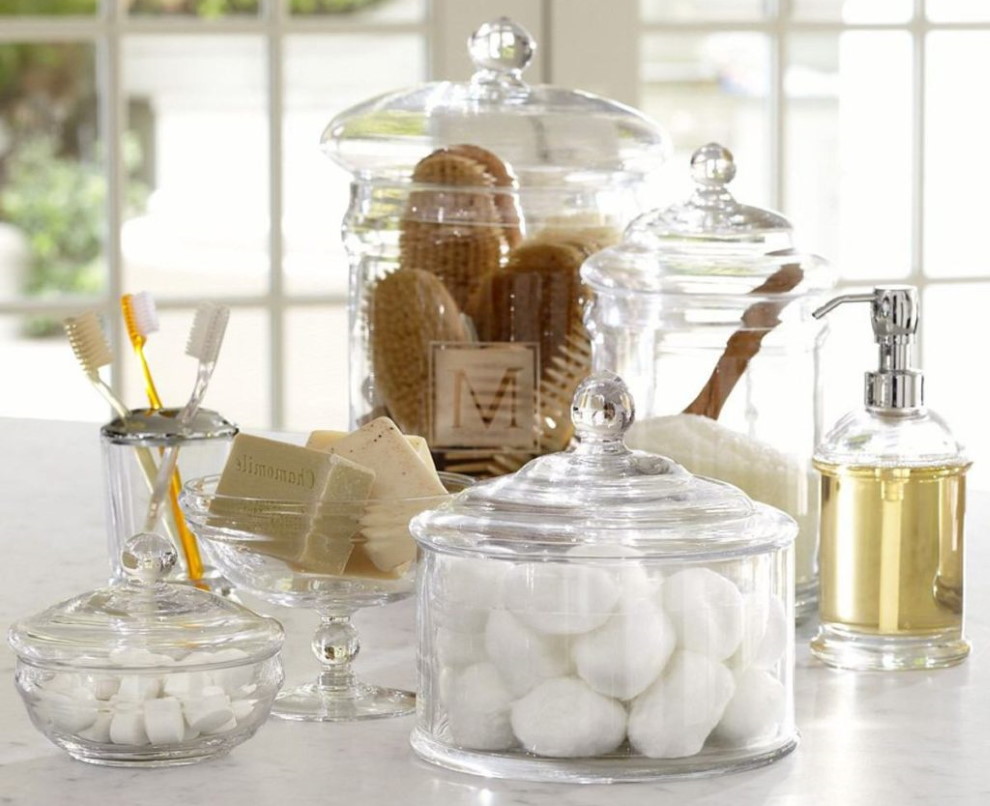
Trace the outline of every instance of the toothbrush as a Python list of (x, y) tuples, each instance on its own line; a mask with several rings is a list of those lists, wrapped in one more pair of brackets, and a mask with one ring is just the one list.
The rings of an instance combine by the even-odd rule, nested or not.
[[(147, 397), (152, 410), (162, 410), (163, 404), (157, 390), (144, 351), (148, 335), (159, 330), (159, 322), (153, 297), (147, 291), (134, 294), (123, 294), (120, 301), (121, 310), (127, 334), (141, 365)], [(186, 524), (179, 503), (179, 495), (181, 491), (181, 478), (178, 470), (173, 468), (169, 481), (168, 497), (173, 520), (191, 579), (198, 579), (202, 576), (203, 568), (196, 540)]]
[(146, 291), (135, 294), (123, 294), (120, 300), (121, 310), (129, 339), (141, 365), (147, 396), (152, 409), (162, 409), (163, 405), (156, 388), (144, 352), (144, 348), (149, 334), (158, 331), (159, 323), (153, 298)]
[[(69, 317), (64, 322), (64, 328), (75, 356), (95, 389), (103, 396), (122, 419), (126, 419), (130, 413), (127, 407), (103, 380), (99, 373), (101, 367), (109, 365), (113, 360), (110, 348), (96, 314), (90, 311), (75, 317)], [(153, 490), (157, 470), (152, 453), (146, 448), (138, 448), (137, 454), (148, 488)]]
[[(205, 302), (197, 310), (185, 352), (199, 361), (197, 379), (190, 398), (179, 414), (177, 420), (180, 428), (184, 428), (192, 422), (199, 408), (213, 373), (229, 317), (229, 307)], [(170, 446), (165, 452), (155, 480), (145, 524), (145, 531), (152, 531), (160, 516), (163, 503), (178, 456), (178, 446)], [(202, 574), (201, 564), (197, 574), (191, 566), (189, 570), (190, 579), (199, 579)]]

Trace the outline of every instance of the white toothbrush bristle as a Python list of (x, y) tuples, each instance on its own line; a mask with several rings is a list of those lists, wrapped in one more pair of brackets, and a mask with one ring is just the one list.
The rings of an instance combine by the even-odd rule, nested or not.
[(110, 347), (96, 314), (92, 312), (86, 312), (76, 317), (69, 317), (64, 322), (64, 327), (70, 343), (78, 361), (86, 372), (92, 374), (97, 372), (100, 367), (112, 364), (112, 355)]
[(159, 320), (154, 299), (149, 292), (143, 291), (132, 295), (132, 307), (134, 323), (141, 335), (147, 337), (150, 333), (159, 331)]
[(223, 339), (229, 317), (229, 307), (212, 303), (203, 303), (197, 310), (186, 348), (187, 355), (196, 358), (202, 363), (211, 363), (216, 361)]

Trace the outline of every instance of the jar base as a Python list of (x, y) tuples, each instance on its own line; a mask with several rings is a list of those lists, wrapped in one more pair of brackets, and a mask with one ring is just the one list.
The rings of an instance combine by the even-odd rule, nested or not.
[(350, 688), (338, 691), (324, 689), (314, 682), (282, 691), (276, 698), (270, 714), (275, 718), (296, 721), (325, 722), (338, 722), (388, 718), (409, 715), (416, 710), (415, 696), (412, 692), (357, 683)]
[(560, 758), (538, 757), (518, 752), (494, 752), (467, 750), (438, 741), (420, 728), (415, 728), (410, 738), (412, 749), (421, 759), (450, 770), (488, 777), (551, 783), (606, 783), (705, 778), (747, 770), (767, 765), (787, 755), (798, 745), (797, 733), (769, 746), (764, 745), (757, 751), (742, 749), (731, 753), (720, 747), (717, 752), (704, 752), (686, 758), (654, 759), (634, 754), (624, 755), (617, 754), (595, 758)]
[(932, 669), (948, 667), (961, 663), (968, 655), (971, 647), (957, 629), (916, 635), (881, 635), (854, 631), (837, 624), (822, 624), (810, 644), (812, 654), (827, 665), (841, 669), (887, 671)]

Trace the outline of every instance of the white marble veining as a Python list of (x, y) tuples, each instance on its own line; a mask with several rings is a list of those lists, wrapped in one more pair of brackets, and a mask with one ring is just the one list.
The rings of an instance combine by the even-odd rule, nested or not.
[[(535, 784), (485, 779), (443, 771), (417, 760), (407, 746), (413, 718), (334, 725), (269, 721), (254, 737), (223, 759), (171, 770), (102, 768), (74, 761), (33, 728), (12, 683), (14, 656), (4, 642), (0, 651), (0, 771), (0, 804), (73, 804), (77, 806), (187, 804), (355, 804), (430, 804), (483, 806), (673, 804), (772, 804), (776, 806), (906, 806), (913, 804), (990, 804), (990, 586), (982, 577), (990, 555), (983, 533), (990, 522), (990, 497), (971, 497), (968, 530), (967, 633), (975, 649), (960, 667), (936, 672), (850, 673), (829, 670), (810, 658), (806, 647), (812, 626), (799, 629), (795, 712), (802, 739), (797, 751), (776, 764), (755, 771), (695, 781), (597, 786)], [(97, 426), (83, 424), (0, 419), (0, 581), (0, 626), (103, 583), (107, 574)], [(365, 650), (357, 666), (366, 678), (388, 685), (414, 685), (413, 606), (408, 601), (357, 615)], [(285, 659), (288, 682), (308, 680), (316, 671), (308, 644), (316, 616), (250, 603), (284, 621), (288, 634)]]

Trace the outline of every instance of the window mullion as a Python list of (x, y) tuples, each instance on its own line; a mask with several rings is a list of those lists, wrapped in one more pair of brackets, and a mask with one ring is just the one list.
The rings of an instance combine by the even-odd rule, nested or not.
[(282, 360), (285, 352), (285, 310), (283, 264), (283, 163), (282, 159), (284, 90), (284, 40), (285, 4), (280, 0), (269, 0), (268, 54), (269, 156), (269, 329), (270, 333), (269, 354), (269, 388), (272, 427), (277, 430), (284, 428), (285, 408), (286, 362)]
[[(106, 0), (102, 12), (105, 16), (106, 26), (98, 42), (103, 55), (99, 62), (104, 75), (101, 109), (103, 135), (102, 139), (106, 172), (106, 188), (105, 211), (106, 215), (105, 254), (107, 281), (104, 303), (113, 357), (113, 367), (123, 367), (126, 356), (128, 342), (121, 317), (114, 315), (117, 302), (124, 290), (122, 236), (126, 174), (123, 162), (123, 141), (126, 124), (126, 113), (123, 94), (122, 47), (119, 15), (122, 11), (119, 4)], [(123, 395), (123, 373), (114, 371), (112, 375), (112, 384), (118, 395)]]

